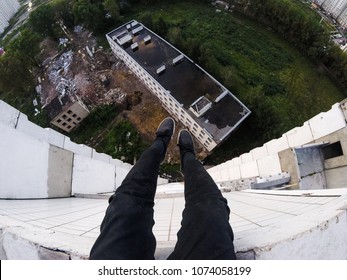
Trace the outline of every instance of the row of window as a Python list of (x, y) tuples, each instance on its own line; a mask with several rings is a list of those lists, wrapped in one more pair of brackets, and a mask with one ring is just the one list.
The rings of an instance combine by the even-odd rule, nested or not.
[(184, 123), (188, 126), (192, 128), (192, 132), (207, 149), (213, 141), (210, 137), (206, 137), (206, 134), (202, 128), (198, 126), (195, 122), (193, 123), (186, 115), (186, 113), (180, 106), (164, 93), (162, 93), (162, 90), (152, 78), (148, 77), (149, 76), (132, 61), (126, 53), (123, 57), (123, 49), (121, 55), (118, 51), (117, 53), (126, 63), (129, 68), (139, 77), (162, 102), (165, 107), (174, 114)]

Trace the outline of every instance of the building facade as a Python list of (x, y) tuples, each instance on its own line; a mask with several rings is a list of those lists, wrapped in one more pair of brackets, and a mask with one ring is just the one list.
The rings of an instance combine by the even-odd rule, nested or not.
[(13, 15), (17, 12), (20, 7), (20, 5), (18, 1), (16, 0), (0, 0), (0, 34), (3, 33), (3, 32), (8, 25), (9, 21)]
[(75, 95), (67, 95), (63, 96), (59, 95), (54, 98), (46, 107), (47, 112), (52, 124), (57, 127), (67, 132), (71, 131), (81, 123), (89, 114), (89, 110), (79, 98)]
[(224, 141), (241, 123), (250, 113), (249, 109), (245, 106), (230, 92), (203, 69), (166, 41), (140, 23), (134, 20), (110, 32), (106, 36), (114, 54), (124, 62), (132, 71), (159, 99), (166, 110), (178, 121), (185, 125), (208, 153)]
[(319, 5), (327, 12), (333, 16), (343, 27), (347, 27), (347, 1), (345, 0), (316, 0), (315, 2)]

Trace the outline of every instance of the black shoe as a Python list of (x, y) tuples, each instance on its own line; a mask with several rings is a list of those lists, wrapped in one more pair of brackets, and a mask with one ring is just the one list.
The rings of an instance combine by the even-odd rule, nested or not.
[(181, 161), (181, 172), (183, 169), (183, 159), (185, 154), (190, 152), (191, 154), (192, 152), (195, 158), (195, 151), (194, 142), (192, 137), (189, 131), (185, 129), (181, 129), (178, 135), (177, 145), (179, 146)]
[(163, 160), (164, 162), (167, 149), (168, 146), (173, 134), (174, 134), (175, 128), (175, 124), (174, 120), (170, 117), (168, 117), (164, 119), (159, 125), (156, 132), (156, 140), (161, 140), (164, 144), (164, 150), (162, 162)]

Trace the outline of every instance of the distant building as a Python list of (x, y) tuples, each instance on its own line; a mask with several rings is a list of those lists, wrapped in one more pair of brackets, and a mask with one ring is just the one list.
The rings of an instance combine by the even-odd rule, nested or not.
[(316, 3), (322, 7), (325, 11), (333, 16), (343, 27), (347, 27), (347, 1), (345, 0), (315, 0)]
[(160, 100), (167, 111), (177, 120), (186, 126), (207, 151), (211, 151), (225, 140), (242, 122), (250, 114), (250, 110), (222, 85), (199, 66), (170, 44), (138, 22), (134, 20), (106, 34), (107, 39), (115, 55), (121, 59), (144, 83)]
[(0, 0), (0, 34), (3, 33), (3, 32), (8, 25), (11, 18), (18, 10), (20, 7), (20, 5), (18, 1), (16, 0)]
[(49, 119), (50, 119), (50, 123), (59, 128), (67, 132), (69, 132), (79, 125), (82, 121), (84, 119), (89, 115), (89, 111), (80, 99), (76, 95), (72, 94), (68, 94), (64, 95), (57, 96), (47, 105), (45, 107), (47, 111)]

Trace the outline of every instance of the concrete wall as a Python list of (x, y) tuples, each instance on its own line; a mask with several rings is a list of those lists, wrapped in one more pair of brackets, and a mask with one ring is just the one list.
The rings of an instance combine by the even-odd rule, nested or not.
[[(289, 172), (291, 176), (290, 184), (297, 185), (301, 184), (304, 187), (310, 188), (318, 184), (327, 187), (341, 186), (341, 182), (333, 179), (330, 174), (337, 174), (331, 171), (324, 174), (323, 169), (339, 168), (343, 166), (347, 166), (347, 129), (346, 125), (347, 113), (347, 99), (339, 103), (334, 104), (329, 111), (320, 113), (303, 124), (303, 126), (294, 128), (283, 134), (280, 138), (271, 140), (265, 144), (235, 158), (212, 168), (207, 170), (216, 182), (222, 182), (259, 177), (265, 177), (277, 174), (283, 172)], [(319, 172), (316, 170), (309, 173), (305, 173), (304, 166), (301, 166), (302, 175), (300, 171), (295, 152), (295, 148), (299, 148), (308, 144), (321, 143), (332, 143), (340, 141), (344, 154), (342, 157), (326, 160), (324, 163), (324, 168), (320, 168)], [(329, 176), (328, 183), (327, 185), (325, 177)], [(313, 164), (315, 160), (312, 157), (311, 162)], [(347, 175), (342, 178), (347, 179)], [(339, 171), (338, 174), (343, 174)]]
[(95, 194), (114, 191), (121, 183), (132, 166), (114, 159), (107, 155), (98, 153), (93, 149), (87, 146), (74, 143), (67, 137), (49, 128), (44, 129), (29, 121), (27, 116), (0, 100), (0, 184), (0, 198), (38, 198), (67, 197), (75, 193)]

